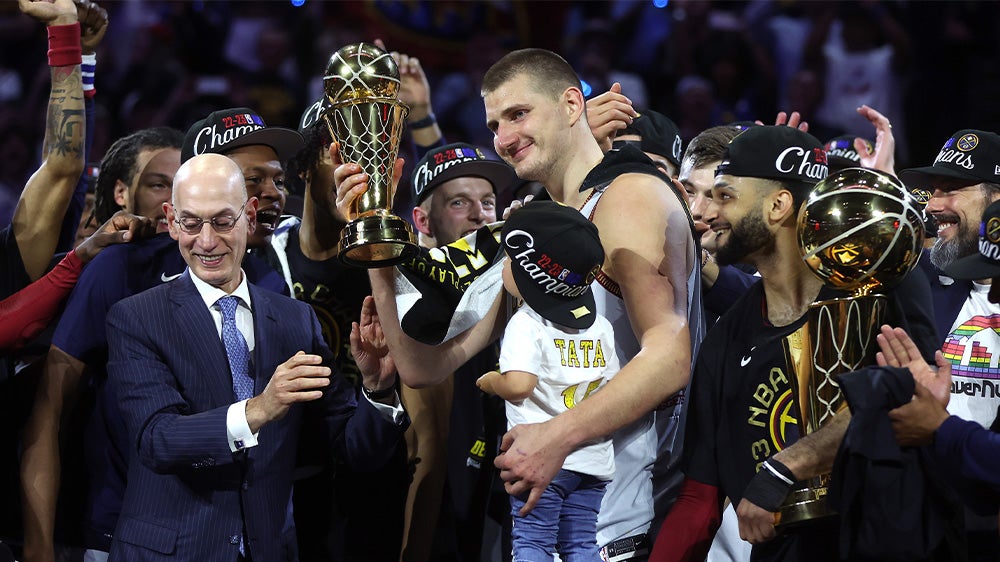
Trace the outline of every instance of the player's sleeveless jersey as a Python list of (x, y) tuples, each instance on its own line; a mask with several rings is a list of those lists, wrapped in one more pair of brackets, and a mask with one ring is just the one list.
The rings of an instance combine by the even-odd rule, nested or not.
[[(613, 434), (616, 470), (603, 501), (598, 520), (597, 544), (604, 545), (616, 539), (650, 531), (652, 522), (661, 518), (669, 505), (676, 496), (682, 477), (678, 469), (684, 430), (685, 392), (681, 390), (653, 413), (648, 414)], [(602, 273), (592, 286), (598, 313), (606, 317), (614, 328), (616, 350), (623, 366), (639, 352), (639, 343), (632, 329), (617, 283)], [(590, 218), (612, 180), (623, 173), (648, 173), (662, 178), (650, 161), (635, 148), (626, 147), (608, 153), (605, 158), (588, 176), (581, 190), (594, 186), (594, 193), (581, 209), (582, 214)], [(687, 279), (687, 316), (691, 335), (692, 357), (696, 356), (703, 335), (700, 270), (695, 264)], [(692, 255), (688, 256), (688, 262), (697, 264), (692, 244)], [(665, 180), (664, 189), (673, 189)], [(658, 523), (651, 528), (658, 529)]]

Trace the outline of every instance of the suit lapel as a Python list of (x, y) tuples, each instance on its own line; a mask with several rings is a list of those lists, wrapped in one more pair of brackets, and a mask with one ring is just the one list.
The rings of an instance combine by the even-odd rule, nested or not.
[(170, 299), (175, 306), (174, 311), (175, 334), (183, 335), (186, 351), (196, 357), (196, 364), (202, 366), (199, 375), (203, 379), (211, 395), (213, 403), (221, 405), (234, 403), (232, 377), (225, 348), (217, 331), (211, 316), (187, 272), (171, 285)]
[(278, 336), (278, 315), (274, 308), (270, 297), (266, 291), (258, 290), (253, 284), (248, 284), (252, 302), (255, 334), (254, 366), (254, 395), (259, 395), (264, 389), (268, 383), (272, 374), (272, 367), (283, 363), (288, 357), (276, 357), (277, 346), (273, 344), (279, 341)]

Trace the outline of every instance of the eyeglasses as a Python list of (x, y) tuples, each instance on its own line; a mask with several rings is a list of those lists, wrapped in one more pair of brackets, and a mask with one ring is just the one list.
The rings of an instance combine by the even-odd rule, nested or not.
[(244, 214), (243, 212), (248, 202), (247, 200), (235, 215), (223, 215), (206, 219), (199, 217), (191, 217), (175, 218), (175, 222), (184, 233), (191, 235), (197, 235), (201, 233), (203, 225), (207, 223), (211, 225), (215, 232), (220, 233), (225, 233), (231, 231), (236, 225), (239, 220)]

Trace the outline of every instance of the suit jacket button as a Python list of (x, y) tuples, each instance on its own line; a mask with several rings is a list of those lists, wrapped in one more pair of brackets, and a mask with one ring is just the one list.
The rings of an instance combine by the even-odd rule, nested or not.
[(233, 545), (238, 545), (240, 542), (240, 536), (241, 535), (237, 534), (236, 535), (232, 535), (229, 539), (230, 544)]
[(244, 491), (248, 490), (249, 486), (249, 485), (248, 481), (244, 480), (242, 483), (242, 488)]

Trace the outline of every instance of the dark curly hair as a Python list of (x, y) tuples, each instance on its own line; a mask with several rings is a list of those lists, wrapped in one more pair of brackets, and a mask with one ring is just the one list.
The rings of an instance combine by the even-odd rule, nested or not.
[(103, 223), (122, 208), (115, 202), (114, 194), (116, 182), (120, 180), (130, 186), (137, 172), (136, 164), (139, 153), (145, 150), (152, 150), (164, 148), (181, 148), (185, 135), (179, 130), (168, 127), (155, 127), (137, 131), (115, 141), (107, 151), (100, 163), (100, 168), (96, 185), (94, 210), (90, 220), (96, 219), (98, 224)]

